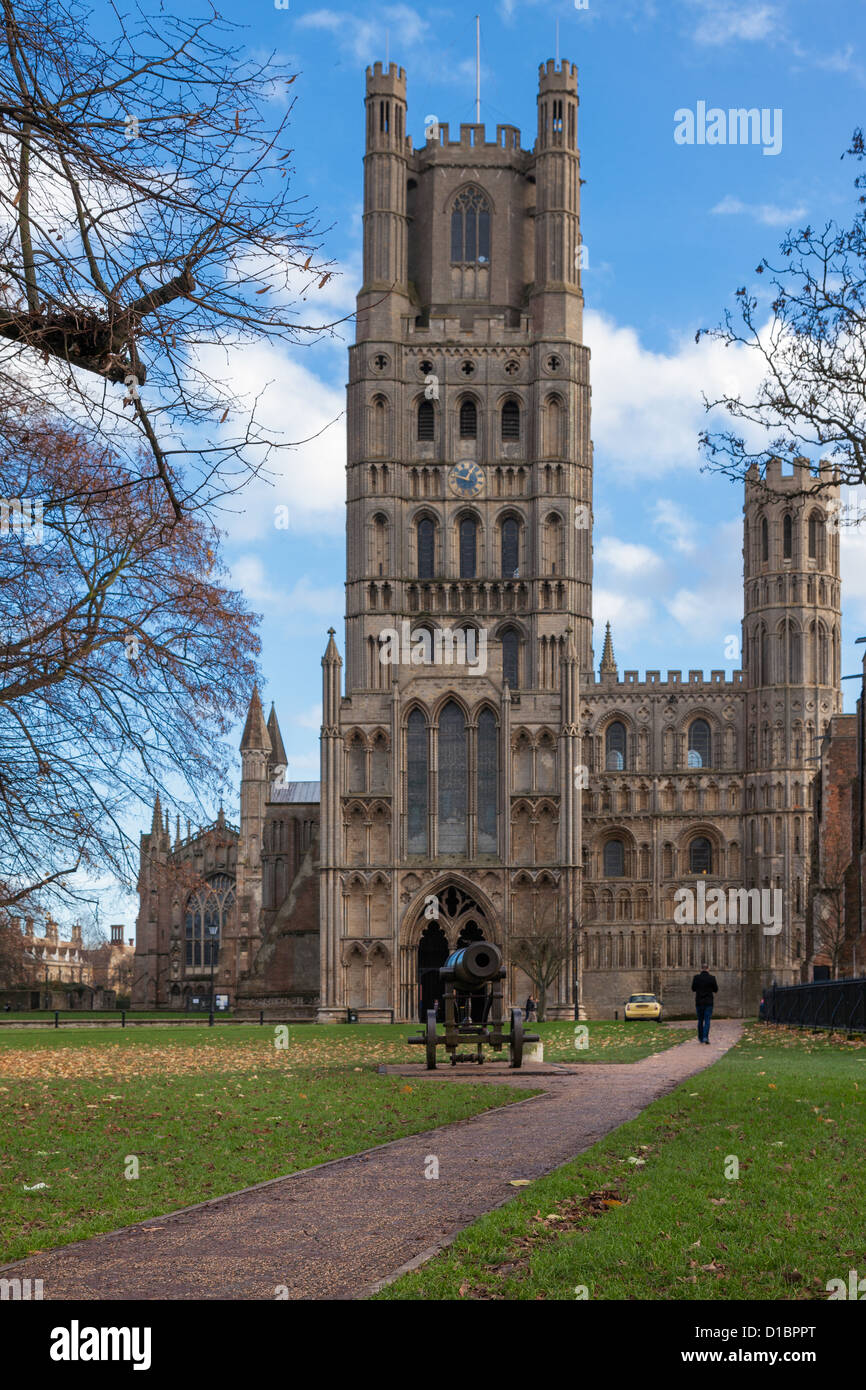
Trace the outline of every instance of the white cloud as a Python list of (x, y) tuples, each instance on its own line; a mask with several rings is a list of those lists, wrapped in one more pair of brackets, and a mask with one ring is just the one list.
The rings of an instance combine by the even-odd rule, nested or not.
[(300, 17), (297, 22), (299, 27), (325, 31), (333, 35), (342, 49), (350, 53), (357, 62), (368, 63), (376, 59), (384, 61), (383, 51), (385, 30), (389, 31), (391, 52), (418, 47), (429, 42), (430, 26), (423, 16), (407, 5), (396, 4), (357, 14), (327, 9), (316, 10)]
[(662, 566), (662, 559), (647, 546), (624, 541), (612, 536), (603, 536), (594, 548), (595, 563), (600, 567), (609, 569), (620, 575), (630, 577), (648, 577), (657, 572)]
[(698, 20), (693, 36), (696, 43), (709, 46), (716, 46), (738, 41), (752, 42), (765, 40), (776, 36), (779, 32), (781, 15), (776, 6), (765, 4), (756, 6), (750, 2), (721, 6), (714, 0), (692, 0), (692, 7), (698, 11)]
[(763, 225), (788, 227), (798, 223), (805, 217), (807, 210), (803, 205), (785, 208), (775, 204), (747, 204), (732, 195), (727, 195), (710, 210), (715, 215), (748, 215)]
[(651, 515), (656, 529), (661, 531), (667, 544), (677, 553), (685, 555), (692, 555), (697, 551), (700, 532), (699, 524), (680, 504), (670, 499), (658, 499)]
[(698, 433), (713, 423), (703, 406), (702, 392), (711, 400), (725, 393), (753, 392), (761, 377), (761, 363), (745, 348), (728, 348), (713, 339), (683, 339), (668, 353), (650, 351), (643, 346), (634, 327), (620, 326), (597, 312), (588, 312), (585, 321), (585, 339), (592, 351), (593, 406), (592, 432), (597, 455), (605, 457), (605, 466), (624, 475), (658, 478), (663, 472), (687, 469), (692, 473), (699, 459)]
[(615, 640), (637, 639), (645, 636), (653, 621), (653, 605), (651, 601), (626, 590), (613, 589), (593, 585), (593, 598), (594, 641), (597, 648), (596, 661), (600, 660), (605, 623), (610, 621)]

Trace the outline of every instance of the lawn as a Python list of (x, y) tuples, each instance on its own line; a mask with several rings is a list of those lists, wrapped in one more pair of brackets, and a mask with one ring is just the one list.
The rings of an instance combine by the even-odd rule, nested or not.
[(864, 1128), (866, 1041), (751, 1025), (728, 1054), (571, 1162), (472, 1225), (444, 1253), (376, 1295), (383, 1299), (811, 1300), (827, 1298), (827, 1280), (848, 1277), (849, 1268), (866, 1275)]
[[(224, 1029), (204, 1023), (198, 1027), (123, 1029), (119, 1027), (85, 1030), (0, 1028), (0, 1071), (7, 1070), (6, 1053), (26, 1049), (163, 1047), (178, 1040), (186, 1045), (238, 1049), (240, 1044), (256, 1043), (267, 1053), (273, 1053), (277, 1025), (236, 1024)], [(319, 1025), (288, 1025), (288, 1051), (293, 1059), (327, 1066), (422, 1063), (424, 1049), (407, 1044), (408, 1037), (420, 1030), (420, 1025)], [(594, 1022), (579, 1025), (563, 1020), (530, 1025), (528, 1031), (540, 1033), (548, 1062), (632, 1062), (682, 1042), (684, 1032), (652, 1023)], [(92, 1065), (102, 1068), (106, 1063), (96, 1054)], [(241, 1047), (238, 1056), (249, 1050)]]
[[(422, 1062), (423, 1050), (407, 1044), (413, 1025), (249, 1026), (224, 1028), (201, 1026), (158, 1029), (0, 1029), (0, 1259), (9, 1260), (133, 1222), (525, 1098), (531, 1093), (488, 1084), (437, 1085), (422, 1072), (417, 1078), (379, 1076), (379, 1063)], [(549, 1059), (628, 1062), (683, 1040), (681, 1032), (643, 1024), (591, 1023), (577, 1037), (589, 1045), (576, 1049), (573, 1022), (539, 1024)]]
[(307, 1042), (278, 1049), (273, 1029), (253, 1027), (227, 1030), (193, 1029), (61, 1033), (5, 1032), (0, 1040), (0, 1260), (8, 1261), (154, 1216), (275, 1177), (523, 1099), (528, 1094), (493, 1085), (441, 1086), (431, 1080), (378, 1075), (361, 1029), (346, 1029), (355, 1040), (320, 1038), (314, 1047), (313, 1030), (299, 1030)]

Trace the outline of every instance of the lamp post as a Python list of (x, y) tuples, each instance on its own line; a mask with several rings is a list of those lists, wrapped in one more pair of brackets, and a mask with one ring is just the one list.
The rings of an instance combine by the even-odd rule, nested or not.
[(214, 969), (215, 957), (218, 951), (219, 927), (218, 925), (209, 924), (205, 926), (205, 933), (210, 942), (210, 1007), (209, 1012), (213, 1016), (214, 1008)]

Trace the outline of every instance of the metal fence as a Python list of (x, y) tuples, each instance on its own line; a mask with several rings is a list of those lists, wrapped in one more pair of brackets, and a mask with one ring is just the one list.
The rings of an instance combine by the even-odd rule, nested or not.
[(834, 1029), (849, 1032), (866, 1032), (866, 977), (833, 981), (821, 981), (785, 987), (772, 986), (764, 992), (762, 1017), (766, 1022), (816, 1028)]

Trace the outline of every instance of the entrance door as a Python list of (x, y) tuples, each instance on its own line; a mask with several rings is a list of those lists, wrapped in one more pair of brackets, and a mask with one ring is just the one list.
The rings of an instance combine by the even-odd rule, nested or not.
[(444, 964), (449, 952), (447, 937), (438, 922), (432, 920), (421, 936), (418, 949), (418, 994), (419, 1020), (425, 1023), (427, 1011), (437, 1006), (441, 1000), (441, 991), (439, 981), (439, 968)]

